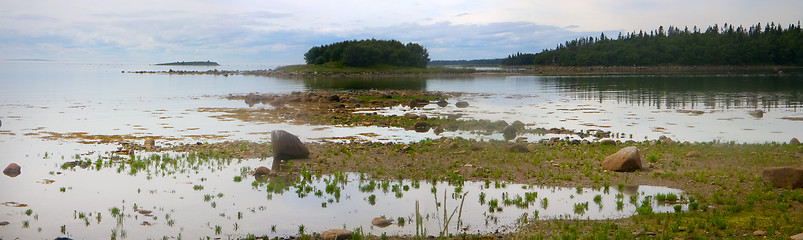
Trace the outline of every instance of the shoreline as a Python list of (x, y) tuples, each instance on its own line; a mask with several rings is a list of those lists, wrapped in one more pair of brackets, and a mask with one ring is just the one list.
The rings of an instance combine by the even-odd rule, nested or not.
[(281, 70), (282, 68), (275, 70), (217, 70), (195, 71), (179, 70), (157, 71), (127, 71), (123, 73), (148, 74), (202, 75), (220, 75), (224, 76), (239, 75), (292, 78), (315, 77), (346, 78), (360, 77), (365, 78), (402, 77), (449, 77), (472, 76), (606, 76), (629, 75), (742, 75), (746, 74), (765, 75), (794, 75), (803, 73), (803, 66), (610, 66), (590, 66), (586, 67), (572, 66), (527, 66), (517, 67), (507, 66), (500, 70), (480, 70), (453, 68), (441, 68), (431, 71), (420, 71), (394, 70), (388, 71), (378, 70), (374, 71), (366, 70), (343, 70), (342, 72), (305, 70)]

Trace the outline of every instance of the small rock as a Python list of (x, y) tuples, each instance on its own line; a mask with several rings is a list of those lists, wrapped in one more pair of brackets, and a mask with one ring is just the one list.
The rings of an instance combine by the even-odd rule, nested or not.
[(307, 147), (302, 143), (298, 137), (290, 133), (283, 130), (276, 130), (271, 132), (271, 144), (273, 149), (274, 159), (282, 160), (287, 159), (292, 159), (307, 158), (309, 155), (309, 151)]
[(372, 220), (372, 225), (382, 228), (392, 225), (393, 222), (394, 221), (379, 217), (377, 217)]
[(155, 140), (151, 138), (147, 138), (144, 143), (144, 147), (145, 147), (147, 151), (152, 151), (155, 146)]
[(353, 232), (348, 230), (342, 229), (329, 229), (320, 234), (320, 238), (323, 240), (342, 240), (351, 239)]
[(328, 97), (328, 100), (334, 102), (338, 102), (340, 101), (340, 97), (337, 95), (332, 95)]
[(773, 184), (773, 186), (783, 188), (803, 188), (803, 168), (799, 167), (771, 167), (769, 168), (765, 168), (762, 173), (764, 180), (769, 182)]
[(431, 126), (430, 125), (428, 122), (422, 121), (420, 121), (415, 123), (414, 127), (413, 127), (416, 132), (427, 132), (429, 131)]
[(503, 136), (506, 140), (510, 140), (515, 138), (517, 134), (517, 129), (516, 127), (512, 125), (509, 125), (505, 127), (503, 131)]
[(768, 233), (766, 231), (760, 230), (756, 230), (758, 231), (754, 231), (752, 234), (755, 236), (764, 236)]
[(147, 210), (141, 209), (137, 211), (139, 213), (144, 215), (151, 214), (152, 212), (151, 210)]
[(464, 101), (460, 101), (456, 103), (455, 106), (459, 108), (465, 108), (469, 106), (469, 103)]
[(436, 135), (438, 135), (444, 132), (444, 129), (440, 127), (435, 127), (434, 126), (433, 131)]
[(684, 156), (689, 157), (699, 157), (701, 155), (700, 152), (696, 151), (691, 151), (689, 152)]
[(632, 147), (627, 147), (620, 150), (614, 154), (607, 157), (603, 160), (602, 165), (602, 169), (610, 171), (632, 171), (637, 170), (642, 168), (642, 165), (639, 150), (634, 146), (630, 146)]
[(529, 152), (529, 150), (526, 146), (522, 144), (516, 143), (517, 144), (513, 144), (507, 147), (507, 150), (510, 152), (521, 152), (525, 153)]
[(663, 135), (661, 135), (658, 139), (658, 141), (664, 144), (666, 144), (670, 145), (674, 143), (674, 141), (670, 138)]
[(441, 100), (437, 102), (437, 105), (440, 107), (444, 107), (448, 106), (448, 102), (445, 100)]
[(800, 144), (800, 141), (796, 138), (792, 138), (789, 143), (789, 144), (794, 145)]
[(7, 221), (0, 221), (0, 226), (5, 226), (11, 224)]
[(254, 173), (255, 176), (260, 176), (269, 175), (271, 170), (264, 166), (261, 166), (255, 169)]
[(21, 168), (18, 164), (14, 163), (10, 163), (3, 171), (4, 174), (10, 177), (15, 177), (21, 174)]

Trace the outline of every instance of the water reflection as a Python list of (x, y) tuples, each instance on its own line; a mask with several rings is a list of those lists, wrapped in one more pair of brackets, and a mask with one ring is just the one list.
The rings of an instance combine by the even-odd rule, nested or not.
[(559, 77), (543, 78), (544, 84), (549, 87), (553, 87), (562, 92), (581, 99), (594, 100), (599, 102), (610, 101), (641, 106), (651, 106), (657, 109), (678, 109), (695, 108), (718, 109), (745, 108), (762, 108), (766, 109), (779, 108), (796, 109), (800, 107), (803, 102), (803, 82), (799, 76), (772, 76), (752, 75), (750, 76), (627, 76), (605, 77)]
[(304, 85), (307, 89), (314, 90), (340, 90), (373, 89), (400, 90), (421, 90), (426, 88), (427, 79), (423, 77), (378, 77), (380, 78), (362, 77), (322, 78), (307, 78), (303, 80)]

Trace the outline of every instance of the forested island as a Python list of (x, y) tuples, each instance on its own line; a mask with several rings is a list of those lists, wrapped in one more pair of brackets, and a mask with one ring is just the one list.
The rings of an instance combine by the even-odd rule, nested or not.
[(371, 39), (369, 40), (359, 40), (345, 41), (322, 46), (312, 47), (304, 56), (305, 60), (307, 64), (342, 66), (351, 67), (392, 66), (425, 68), (430, 60), (426, 48), (416, 43), (410, 43), (404, 44), (395, 40), (381, 40)]
[(759, 24), (748, 28), (725, 24), (722, 28), (717, 25), (708, 27), (704, 32), (696, 27), (682, 29), (671, 26), (665, 30), (663, 26), (649, 32), (642, 31), (622, 34), (615, 38), (610, 38), (603, 33), (598, 37), (581, 38), (559, 44), (556, 49), (546, 50), (536, 54), (526, 53), (518, 53), (509, 56), (501, 62), (505, 65), (541, 65), (564, 66), (651, 66), (666, 65), (689, 66), (744, 65), (772, 65), (803, 66), (803, 33), (799, 24), (786, 27), (772, 23), (763, 26)]
[(163, 63), (159, 63), (154, 65), (163, 66), (218, 66), (220, 65), (216, 62), (208, 61), (194, 61), (188, 62), (180, 61), (182, 62)]

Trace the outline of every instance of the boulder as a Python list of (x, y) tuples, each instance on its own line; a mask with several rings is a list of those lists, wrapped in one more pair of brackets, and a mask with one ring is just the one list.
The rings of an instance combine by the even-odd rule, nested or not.
[(338, 102), (340, 101), (340, 97), (337, 95), (332, 95), (328, 97), (328, 100), (332, 102)]
[(792, 240), (803, 240), (803, 232), (795, 235), (790, 236), (789, 239)]
[(789, 144), (794, 145), (800, 144), (799, 140), (796, 138), (792, 138), (789, 143)]
[(448, 106), (448, 102), (445, 100), (441, 100), (437, 102), (437, 105), (440, 107), (444, 107)]
[(515, 127), (517, 129), (521, 130), (525, 128), (525, 124), (522, 122), (518, 120), (514, 121), (511, 125)]
[(455, 106), (459, 108), (465, 108), (469, 106), (469, 103), (464, 101), (460, 101), (456, 103)]
[(271, 134), (271, 142), (273, 150), (274, 158), (275, 160), (292, 159), (305, 158), (309, 156), (309, 151), (307, 147), (302, 143), (298, 137), (290, 133), (283, 130), (274, 130)]
[(416, 122), (414, 126), (414, 130), (417, 132), (428, 132), (430, 128), (431, 127), (429, 123), (424, 121), (418, 121), (420, 122)]
[(320, 238), (323, 240), (342, 240), (351, 239), (353, 232), (348, 230), (342, 229), (329, 229), (320, 234)]
[(763, 176), (764, 180), (770, 182), (773, 186), (777, 187), (786, 188), (803, 188), (803, 167), (771, 167), (763, 169)]
[(262, 176), (269, 175), (271, 170), (264, 166), (259, 166), (261, 167), (256, 168), (254, 172), (254, 175), (257, 176)]
[(696, 151), (691, 151), (689, 152), (684, 156), (689, 157), (699, 157), (701, 155), (700, 152)]
[(510, 140), (515, 138), (517, 134), (517, 128), (513, 125), (509, 125), (505, 127), (503, 131), (503, 136), (506, 140)]
[(392, 225), (393, 222), (394, 221), (379, 217), (377, 217), (372, 220), (372, 225), (382, 228)]
[(639, 151), (636, 146), (632, 146), (621, 149), (616, 153), (605, 158), (602, 163), (602, 169), (610, 171), (632, 171), (637, 170), (642, 168), (642, 165)]
[(20, 172), (21, 168), (18, 164), (14, 163), (10, 163), (3, 171), (4, 174), (10, 177), (15, 177), (19, 175), (20, 175), (21, 171)]

